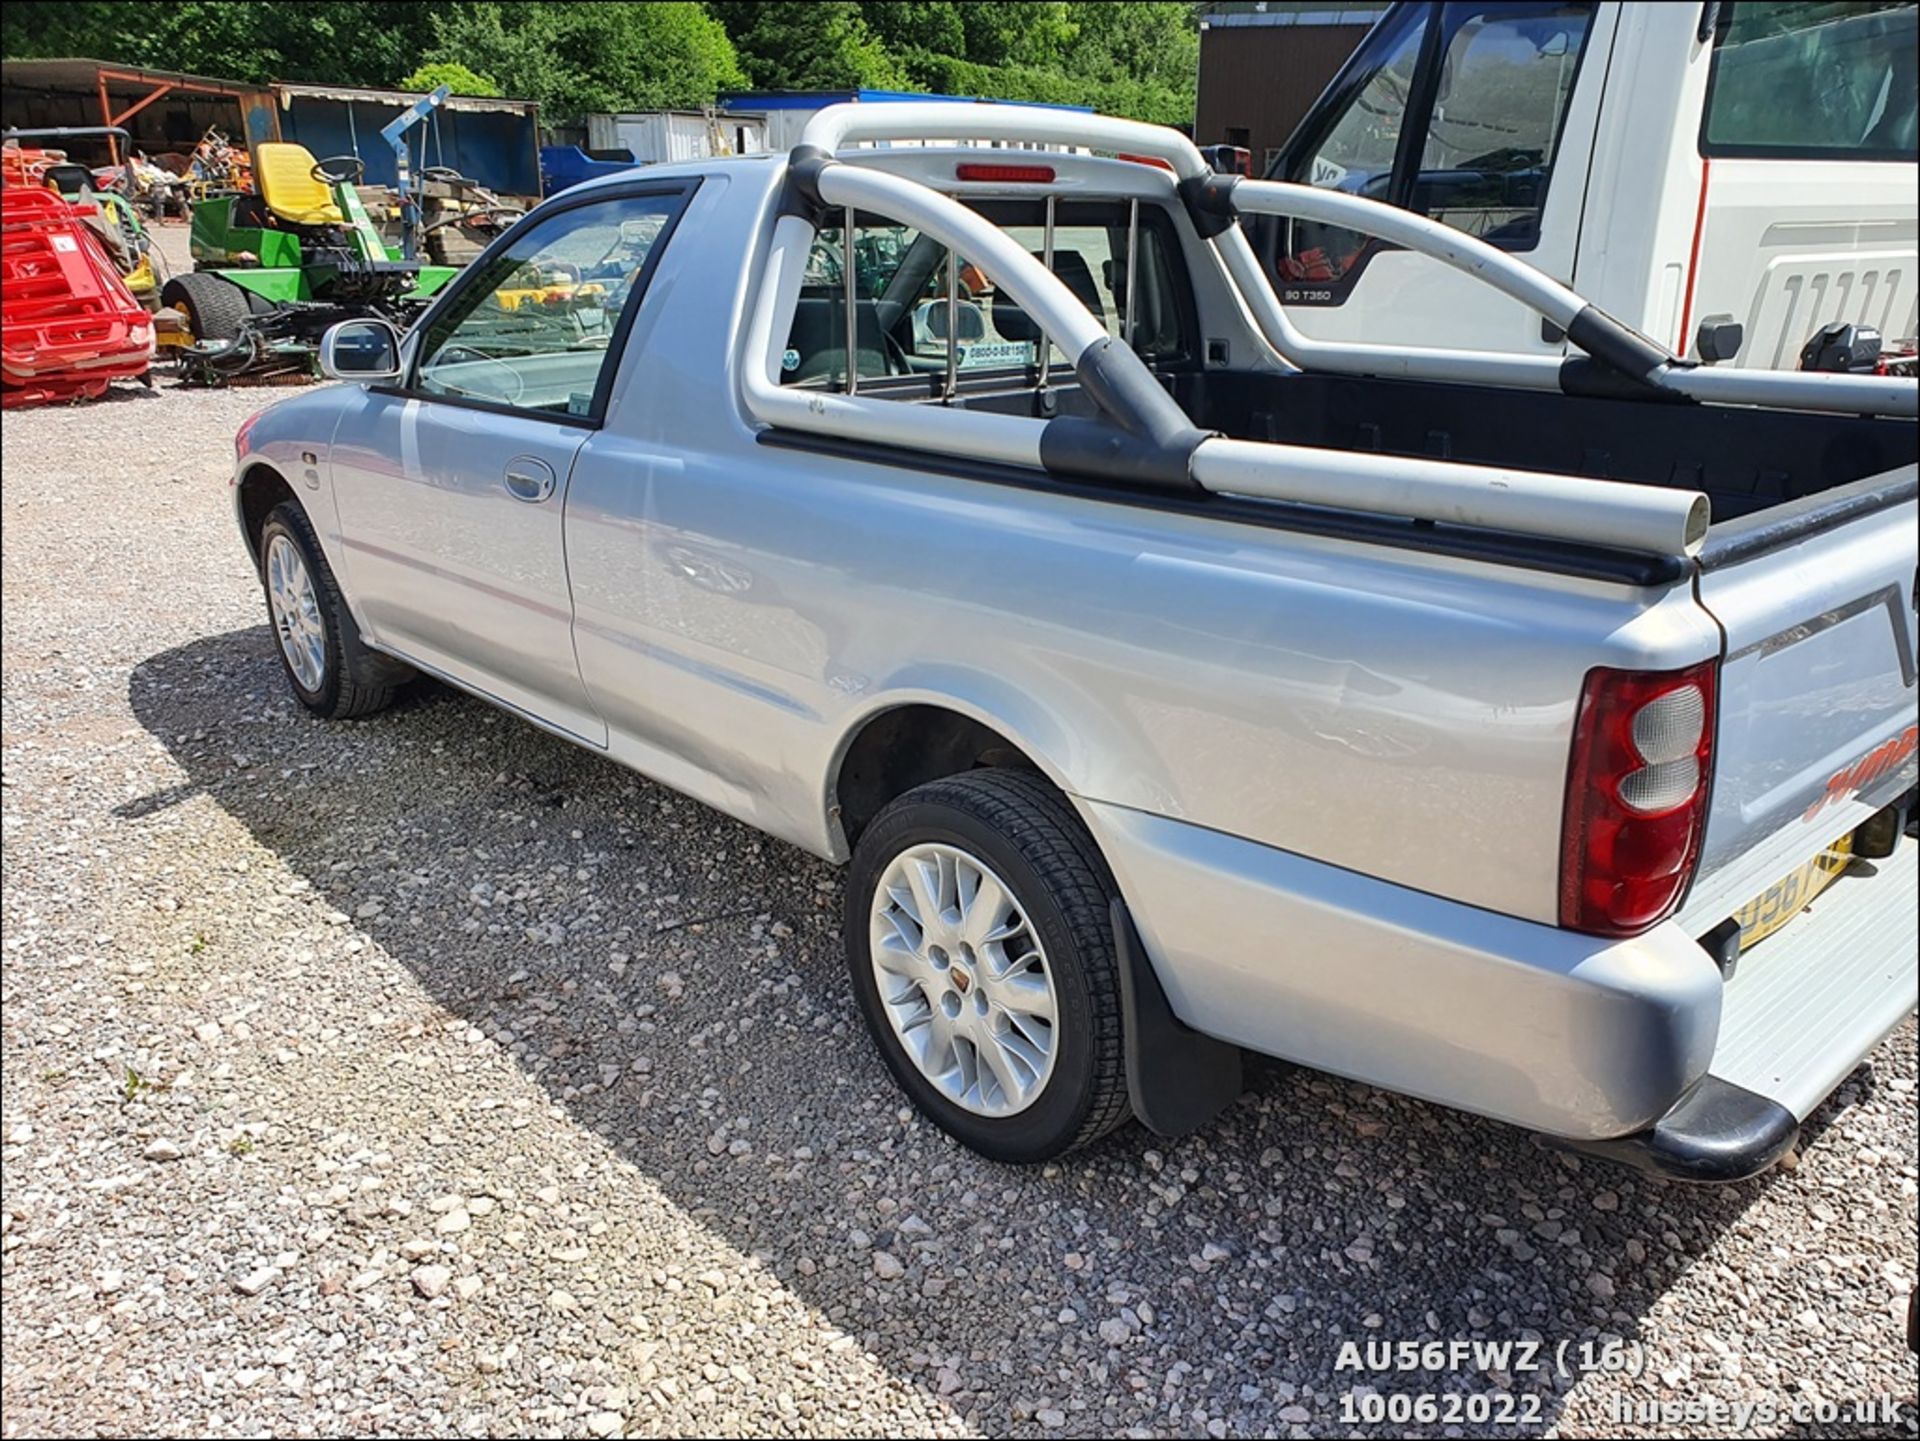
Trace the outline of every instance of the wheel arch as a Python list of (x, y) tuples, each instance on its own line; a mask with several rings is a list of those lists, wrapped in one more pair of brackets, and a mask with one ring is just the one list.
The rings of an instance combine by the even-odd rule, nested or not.
[(1065, 731), (1027, 697), (993, 683), (984, 694), (958, 686), (919, 686), (893, 691), (861, 712), (842, 732), (827, 772), (824, 799), (829, 831), (837, 859), (846, 857), (862, 830), (890, 800), (921, 783), (983, 767), (1010, 767), (1034, 772), (1070, 798), (1074, 793), (1071, 762), (1058, 759), (1073, 754)]
[(235, 514), (249, 553), (257, 569), (260, 562), (260, 538), (268, 517), (276, 506), (289, 500), (299, 504), (303, 510), (307, 508), (284, 475), (268, 461), (256, 460), (248, 465), (235, 482)]

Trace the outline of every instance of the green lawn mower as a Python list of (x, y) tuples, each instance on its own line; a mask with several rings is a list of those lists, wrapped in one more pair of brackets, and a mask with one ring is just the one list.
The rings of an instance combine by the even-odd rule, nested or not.
[(457, 271), (454, 267), (418, 263), (388, 247), (362, 204), (356, 185), (365, 172), (362, 160), (349, 154), (316, 161), (304, 145), (271, 141), (254, 147), (255, 193), (212, 197), (194, 204), (189, 245), (196, 269), (166, 282), (161, 301), (183, 314), (195, 344), (180, 356), (185, 379), (211, 384), (242, 376), (314, 374), (320, 336), (337, 321), (377, 315), (404, 328)]

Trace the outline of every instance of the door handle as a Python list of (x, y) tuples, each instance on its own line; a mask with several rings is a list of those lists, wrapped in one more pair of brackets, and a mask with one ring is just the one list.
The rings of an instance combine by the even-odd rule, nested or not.
[(553, 468), (534, 456), (515, 456), (506, 465), (503, 479), (507, 490), (514, 498), (531, 503), (540, 503), (552, 495), (557, 485), (557, 478)]

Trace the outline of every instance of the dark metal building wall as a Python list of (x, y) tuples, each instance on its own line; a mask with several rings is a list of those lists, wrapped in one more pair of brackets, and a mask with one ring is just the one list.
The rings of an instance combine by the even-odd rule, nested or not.
[(1245, 130), (1249, 146), (1256, 175), (1264, 172), (1269, 151), (1279, 148), (1370, 28), (1366, 25), (1212, 26), (1202, 31), (1195, 136), (1199, 144), (1229, 143), (1232, 129)]

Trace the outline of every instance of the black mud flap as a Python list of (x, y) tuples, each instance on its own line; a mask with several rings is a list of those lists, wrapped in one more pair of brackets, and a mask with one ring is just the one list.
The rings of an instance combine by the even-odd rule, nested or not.
[(1126, 1045), (1126, 1077), (1133, 1112), (1148, 1129), (1163, 1137), (1177, 1137), (1201, 1128), (1240, 1095), (1243, 1088), (1242, 1054), (1238, 1047), (1204, 1035), (1183, 1024), (1173, 1013), (1123, 899), (1115, 898), (1110, 906), (1119, 965)]

